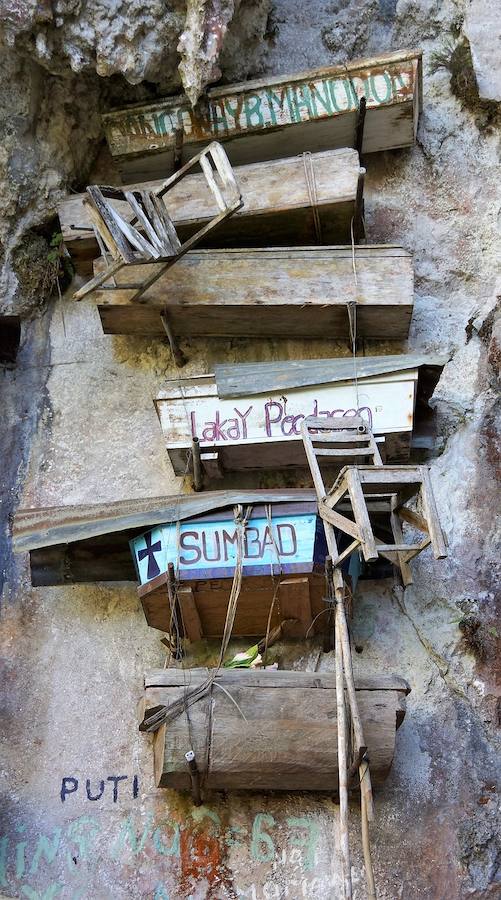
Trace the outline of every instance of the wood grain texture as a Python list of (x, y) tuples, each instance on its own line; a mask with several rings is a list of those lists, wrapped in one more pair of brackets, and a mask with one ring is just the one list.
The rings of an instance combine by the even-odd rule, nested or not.
[[(295, 630), (304, 636), (314, 617), (324, 609), (323, 597), (325, 584), (323, 575), (312, 573), (306, 577), (308, 593), (304, 593), (304, 578), (282, 577), (284, 583), (279, 592), (282, 603), (275, 602), (269, 628), (277, 627), (283, 620), (293, 616), (292, 609), (299, 620)], [(269, 614), (276, 586), (280, 580), (279, 576), (250, 576), (243, 578), (233, 629), (233, 636), (263, 637), (266, 632)], [(225, 578), (206, 581), (193, 581), (189, 582), (203, 638), (221, 637), (223, 633), (232, 579)], [(166, 578), (163, 574), (152, 581), (138, 588), (138, 593), (148, 625), (165, 632), (169, 631), (171, 617)], [(322, 616), (314, 625), (311, 633), (321, 633), (324, 626)], [(196, 631), (187, 628), (186, 634), (191, 640)], [(292, 592), (290, 605), (286, 595), (288, 591)]]
[[(236, 168), (234, 173), (245, 205), (233, 215), (231, 223), (222, 223), (210, 240), (214, 247), (278, 243), (309, 243), (316, 239), (310, 198), (303, 160), (300, 156), (254, 163)], [(358, 155), (355, 150), (345, 148), (312, 154), (311, 161), (315, 177), (316, 201), (320, 215), (323, 241), (345, 243), (350, 241), (350, 223), (353, 216), (360, 168)], [(166, 201), (170, 216), (179, 235), (184, 240), (218, 213), (217, 203), (207, 188), (204, 175), (192, 174), (170, 188)], [(70, 253), (78, 274), (92, 274), (92, 260), (100, 254), (93, 232), (78, 230), (92, 227), (90, 211), (84, 201), (86, 194), (75, 194), (67, 197), (57, 206), (64, 242)], [(157, 191), (164, 181), (160, 179), (128, 186), (125, 190)], [(126, 203), (116, 201), (115, 205), (124, 218), (132, 218), (131, 210)]]
[[(272, 248), (236, 250), (198, 250), (189, 253), (163, 274), (143, 296), (141, 303), (130, 302), (133, 291), (126, 289), (95, 291), (104, 333), (116, 334), (160, 335), (164, 333), (160, 315), (166, 307), (175, 336), (253, 336), (345, 338), (349, 336), (348, 301), (357, 300), (357, 332), (360, 337), (402, 339), (407, 337), (413, 308), (413, 276), (411, 255), (401, 248), (385, 246), (356, 248), (357, 288), (353, 274), (351, 248), (339, 247)], [(117, 286), (145, 278), (145, 266), (139, 266), (120, 271), (116, 276)]]
[[(333, 673), (325, 674), (294, 672), (253, 672), (234, 670), (221, 672), (209, 698), (190, 707), (191, 733), (206, 789), (284, 790), (315, 790), (335, 792), (337, 784), (336, 717), (336, 693)], [(368, 691), (357, 685), (356, 694), (371, 764), (371, 774), (375, 784), (381, 784), (387, 775), (393, 759), (396, 729), (402, 720), (402, 699), (409, 687), (399, 678), (393, 686), (384, 679), (373, 679)], [(156, 739), (157, 759), (156, 773), (158, 786), (189, 789), (183, 753), (190, 749), (186, 717), (181, 715), (165, 729), (164, 735)], [(197, 670), (176, 671), (185, 679), (177, 686), (147, 689), (147, 706), (177, 699), (187, 687), (195, 687)], [(159, 771), (160, 741), (164, 747), (163, 765)], [(210, 743), (207, 739), (209, 705), (210, 709)]]

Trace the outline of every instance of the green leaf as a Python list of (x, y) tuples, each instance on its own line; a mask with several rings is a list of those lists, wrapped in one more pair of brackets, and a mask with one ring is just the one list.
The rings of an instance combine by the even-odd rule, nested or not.
[(251, 646), (248, 650), (236, 654), (232, 659), (224, 663), (224, 667), (229, 668), (236, 668), (238, 667), (249, 668), (259, 655), (258, 644)]

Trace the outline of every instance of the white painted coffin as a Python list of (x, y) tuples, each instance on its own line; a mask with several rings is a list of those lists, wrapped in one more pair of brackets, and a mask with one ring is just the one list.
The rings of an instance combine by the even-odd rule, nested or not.
[(408, 455), (412, 430), (418, 372), (417, 368), (359, 379), (357, 387), (350, 381), (308, 386), (275, 393), (251, 395), (234, 399), (219, 399), (214, 376), (207, 375), (170, 382), (158, 396), (155, 403), (170, 459), (176, 474), (186, 474), (188, 456), (194, 435), (199, 438), (203, 463), (208, 477), (227, 471), (255, 470), (262, 468), (306, 468), (306, 459), (300, 434), (300, 422), (307, 416), (362, 416), (380, 440), (382, 454), (392, 461), (405, 459)]

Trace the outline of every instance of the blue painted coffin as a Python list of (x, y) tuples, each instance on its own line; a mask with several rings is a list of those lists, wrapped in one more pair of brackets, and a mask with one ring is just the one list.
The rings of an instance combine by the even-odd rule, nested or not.
[[(182, 522), (159, 525), (133, 539), (130, 544), (140, 584), (144, 585), (166, 572), (169, 562), (173, 564), (181, 581), (203, 580), (233, 577), (237, 550), (237, 530), (232, 510), (222, 510), (213, 514)], [(322, 563), (325, 556), (323, 529), (317, 527), (316, 505), (312, 504), (291, 504), (291, 512), (287, 511), (287, 505), (282, 503), (270, 519), (258, 507), (250, 518), (245, 531), (243, 569), (244, 576), (311, 572), (315, 562)]]

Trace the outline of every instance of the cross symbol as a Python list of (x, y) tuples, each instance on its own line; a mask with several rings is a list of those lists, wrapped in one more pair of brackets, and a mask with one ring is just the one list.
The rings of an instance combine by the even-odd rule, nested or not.
[(148, 559), (147, 578), (149, 580), (160, 574), (160, 569), (155, 558), (155, 553), (161, 550), (161, 541), (151, 544), (152, 536), (151, 530), (144, 535), (144, 539), (147, 547), (138, 551), (138, 558), (141, 562), (146, 556)]

